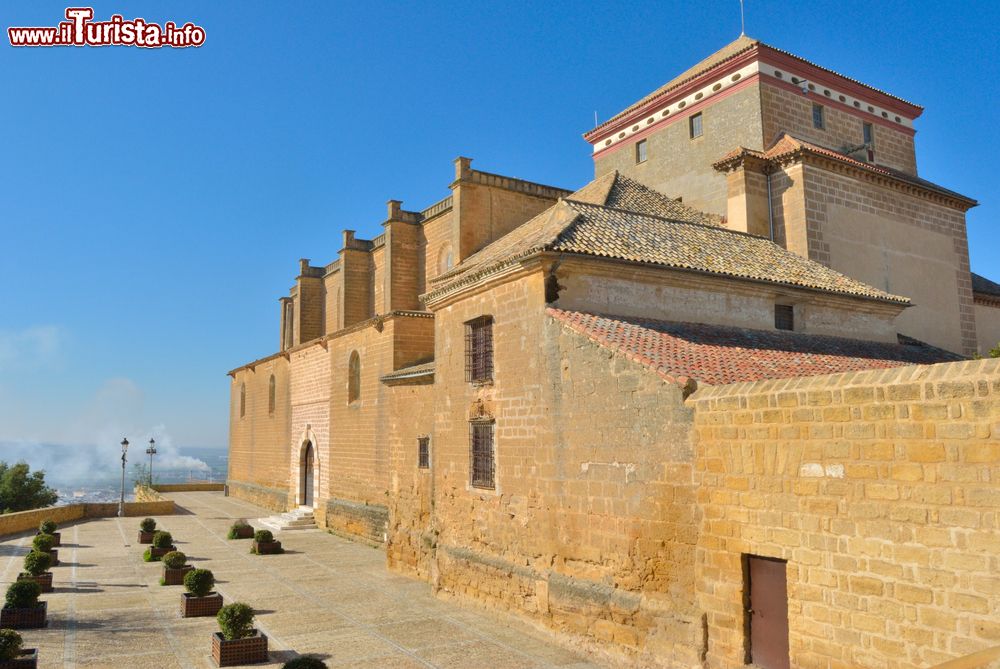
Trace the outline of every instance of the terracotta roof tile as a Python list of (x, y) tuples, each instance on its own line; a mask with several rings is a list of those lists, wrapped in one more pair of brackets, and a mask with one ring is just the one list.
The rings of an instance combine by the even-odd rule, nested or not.
[[(432, 296), (491, 273), (538, 251), (554, 251), (617, 259), (769, 283), (815, 290), (907, 305), (908, 298), (892, 295), (788, 251), (767, 239), (718, 227), (566, 199), (549, 209), (464, 260), (451, 271), (433, 280)], [(606, 182), (598, 183), (577, 191), (592, 199), (601, 192)], [(639, 206), (655, 208), (655, 202), (643, 195)], [(610, 199), (615, 188), (611, 183), (605, 197)]]
[(724, 223), (724, 217), (694, 209), (615, 170), (599, 178), (572, 194), (566, 197), (570, 200), (620, 209), (657, 216), (668, 219), (721, 227)]
[(721, 326), (610, 316), (548, 308), (547, 313), (568, 328), (588, 338), (600, 346), (617, 352), (655, 371), (663, 378), (676, 382), (692, 379), (710, 385), (815, 375), (961, 360), (960, 356), (926, 345), (893, 344), (781, 331), (763, 331)]

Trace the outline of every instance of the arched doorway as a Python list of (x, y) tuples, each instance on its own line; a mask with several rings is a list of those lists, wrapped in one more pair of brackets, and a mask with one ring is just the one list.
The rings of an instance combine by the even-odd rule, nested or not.
[(304, 506), (312, 507), (314, 503), (314, 471), (315, 457), (313, 447), (311, 441), (307, 441), (303, 450), (300, 466), (301, 485), (300, 486), (301, 494), (300, 503)]

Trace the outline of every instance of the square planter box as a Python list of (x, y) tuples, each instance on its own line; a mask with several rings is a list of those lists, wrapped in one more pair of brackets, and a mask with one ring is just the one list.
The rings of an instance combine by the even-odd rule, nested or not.
[(166, 548), (159, 548), (152, 546), (150, 548), (150, 553), (153, 558), (161, 558), (169, 552), (175, 551), (176, 547), (172, 545)]
[(12, 660), (0, 660), (0, 669), (34, 669), (37, 667), (38, 655), (38, 649), (23, 649), (19, 657)]
[[(60, 532), (56, 532), (51, 534), (54, 538), (54, 542), (53, 546), (57, 547), (61, 545), (61, 534)], [(41, 534), (41, 532), (39, 532), (35, 534)]]
[(55, 566), (59, 565), (58, 550), (54, 549), (49, 551), (51, 558), (51, 566)]
[(280, 541), (274, 541), (266, 543), (259, 543), (256, 541), (252, 541), (252, 547), (253, 551), (258, 554), (277, 554), (282, 552)]
[(236, 539), (243, 539), (252, 538), (255, 532), (254, 528), (248, 525), (247, 526), (241, 527), (236, 530)]
[(30, 574), (22, 573), (18, 575), (17, 580), (22, 581), (32, 580), (39, 584), (43, 593), (47, 593), (52, 592), (52, 583), (53, 577), (52, 572), (48, 571), (38, 576), (31, 576)]
[(218, 667), (235, 666), (266, 662), (268, 661), (268, 638), (258, 630), (254, 630), (254, 636), (241, 639), (229, 640), (224, 639), (219, 631), (213, 634), (212, 643), (212, 656)]
[(172, 569), (165, 566), (163, 568), (163, 585), (183, 585), (183, 579), (186, 574), (194, 569), (194, 565), (185, 565), (184, 567), (177, 569)]
[(220, 593), (211, 593), (204, 597), (195, 597), (189, 593), (183, 593), (181, 601), (181, 616), (185, 618), (190, 617), (216, 616), (223, 605), (223, 599)]
[(41, 601), (37, 607), (28, 609), (16, 609), (4, 607), (0, 610), (0, 628), (19, 629), (29, 629), (42, 628), (46, 626), (47, 602)]
[(151, 544), (153, 536), (155, 532), (145, 532), (139, 529), (138, 534), (138, 543), (143, 544)]

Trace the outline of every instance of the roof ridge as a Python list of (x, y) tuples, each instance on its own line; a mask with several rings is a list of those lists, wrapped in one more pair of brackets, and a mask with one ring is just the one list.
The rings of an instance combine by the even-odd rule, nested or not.
[[(655, 219), (677, 224), (694, 226), (711, 230), (721, 231), (735, 235), (741, 235), (774, 243), (773, 241), (761, 236), (720, 226), (716, 226), (671, 218), (608, 205), (598, 205), (568, 198), (560, 198), (568, 203), (600, 208), (623, 213)], [(774, 244), (780, 248), (778, 244)]]

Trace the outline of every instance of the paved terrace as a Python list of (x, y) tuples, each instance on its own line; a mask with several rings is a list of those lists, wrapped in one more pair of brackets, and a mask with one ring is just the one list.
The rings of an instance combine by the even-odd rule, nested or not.
[[(258, 611), (256, 625), (268, 635), (272, 663), (263, 666), (276, 667), (299, 654), (314, 654), (332, 667), (401, 669), (437, 667), (451, 669), (596, 669), (597, 665), (559, 647), (518, 621), (434, 598), (428, 584), (387, 571), (383, 552), (316, 530), (282, 533), (279, 538), (288, 552), (275, 556), (251, 556), (249, 540), (229, 541), (224, 538), (233, 519), (270, 516), (264, 509), (214, 493), (173, 493), (180, 515), (157, 518), (158, 527), (174, 534), (176, 544), (194, 566), (213, 570), (226, 603), (243, 600)], [(41, 596), (48, 604), (49, 628), (22, 631), (27, 646), (40, 648), (40, 666), (174, 669), (212, 667), (210, 634), (218, 629), (214, 618), (181, 618), (178, 609), (183, 586), (160, 587), (161, 564), (142, 562), (143, 547), (137, 543), (138, 518), (90, 520), (61, 526), (60, 566), (53, 568), (55, 592)], [(4, 587), (16, 578), (32, 537), (19, 535), (0, 542), (0, 570)]]

